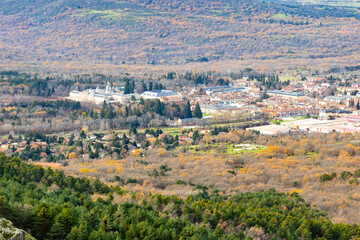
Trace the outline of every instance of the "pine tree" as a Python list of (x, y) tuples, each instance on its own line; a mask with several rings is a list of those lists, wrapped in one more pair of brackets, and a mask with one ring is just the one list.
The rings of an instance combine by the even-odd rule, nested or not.
[(158, 98), (157, 100), (156, 98), (154, 106), (154, 110), (157, 114), (162, 115), (163, 113), (163, 106)]
[(50, 229), (49, 235), (51, 238), (52, 239), (65, 239), (65, 238), (67, 235), (65, 228), (65, 226), (61, 223), (56, 221), (52, 226)]
[(81, 138), (86, 138), (86, 134), (84, 130), (81, 130), (80, 135)]
[(149, 91), (151, 91), (153, 90), (153, 82), (150, 82), (149, 85), (149, 89), (148, 87)]
[(134, 93), (135, 89), (135, 82), (133, 81), (131, 81), (131, 93)]
[(187, 118), (192, 118), (192, 113), (190, 103), (188, 100), (186, 106), (185, 104), (184, 117)]
[(147, 91), (147, 85), (144, 83), (142, 83), (143, 89), (145, 91)]
[(102, 120), (105, 116), (105, 110), (103, 107), (100, 112), (100, 116)]
[(197, 103), (194, 110), (193, 114), (195, 118), (202, 118), (203, 116), (199, 103)]
[(108, 119), (113, 119), (115, 116), (114, 109), (112, 105), (110, 103), (109, 106), (106, 112), (105, 117)]
[(131, 84), (129, 79), (126, 79), (126, 81), (124, 89), (124, 94), (129, 94), (134, 92), (132, 88), (133, 88)]

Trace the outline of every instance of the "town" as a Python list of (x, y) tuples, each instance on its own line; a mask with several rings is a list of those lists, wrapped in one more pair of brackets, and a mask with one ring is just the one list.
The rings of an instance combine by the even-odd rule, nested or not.
[[(356, 71), (345, 74), (331, 75), (299, 74), (295, 76), (287, 75), (270, 75), (260, 74), (253, 70), (247, 70), (238, 75), (226, 76), (213, 73), (188, 73), (184, 75), (170, 72), (160, 77), (157, 81), (152, 78), (140, 80), (125, 78), (120, 81), (103, 76), (78, 76), (72, 81), (63, 82), (55, 78), (48, 78), (44, 89), (31, 90), (32, 85), (14, 85), (23, 78), (31, 78), (31, 75), (25, 75), (14, 72), (3, 72), (1, 76), (3, 81), (0, 117), (1, 125), (0, 150), (36, 161), (64, 163), (69, 158), (91, 159), (116, 154), (115, 158), (123, 158), (140, 149), (152, 148), (158, 140), (167, 150), (188, 145), (193, 139), (193, 134), (197, 132), (204, 135), (218, 127), (227, 131), (245, 130), (256, 134), (273, 135), (285, 135), (291, 133), (360, 133), (360, 82), (357, 78)], [(132, 140), (125, 147), (115, 143), (119, 137)], [(148, 134), (149, 129), (158, 129), (154, 135)], [(6, 85), (11, 85), (12, 94)], [(80, 142), (73, 148), (75, 140)], [(37, 134), (42, 138), (33, 138)], [(35, 81), (43, 82), (42, 78)], [(139, 133), (145, 134), (140, 138)]]
[[(68, 99), (85, 103), (101, 104), (105, 102), (118, 106), (122, 106), (133, 100), (137, 101), (151, 99), (157, 99), (165, 103), (179, 103), (183, 104), (189, 101), (193, 110), (198, 103), (204, 116), (200, 118), (182, 119), (170, 122), (168, 126), (202, 126), (214, 123), (222, 123), (239, 122), (254, 119), (265, 119), (271, 126), (266, 125), (252, 128), (248, 130), (260, 131), (261, 134), (279, 134), (294, 131), (320, 132), (327, 133), (334, 131), (341, 132), (360, 132), (359, 82), (357, 78), (338, 79), (336, 82), (332, 77), (328, 78), (324, 77), (312, 77), (308, 78), (300, 77), (290, 77), (293, 81), (287, 80), (282, 82), (278, 79), (270, 79), (270, 77), (264, 77), (263, 83), (257, 78), (250, 80), (248, 76), (241, 79), (227, 78), (224, 85), (209, 87), (200, 85), (183, 89), (179, 92), (168, 89), (140, 91), (136, 89), (132, 92), (124, 93), (125, 88), (112, 86), (108, 82), (105, 88), (87, 89), (80, 91), (72, 90)], [(266, 84), (273, 85), (268, 88)]]

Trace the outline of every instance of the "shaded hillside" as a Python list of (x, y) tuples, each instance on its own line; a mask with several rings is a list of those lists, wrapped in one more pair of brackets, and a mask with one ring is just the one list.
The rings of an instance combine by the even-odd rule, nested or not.
[(320, 59), (326, 65), (334, 58), (343, 58), (342, 62), (346, 61), (355, 62), (360, 48), (360, 35), (358, 30), (360, 14), (355, 8), (325, 6), (304, 6), (297, 4), (283, 4), (240, 0), (197, 1), (139, 0), (117, 1), (113, 0), (103, 1), (72, 1), (8, 0), (0, 6), (0, 64), (9, 68), (15, 63), (31, 62), (44, 65), (66, 63), (69, 69), (75, 63), (109, 64), (113, 66), (140, 64), (151, 66), (169, 64), (183, 65), (197, 63), (216, 62), (220, 64), (232, 61), (252, 62), (257, 61), (267, 61), (270, 66), (277, 66), (286, 59), (292, 59), (306, 66), (314, 59)]

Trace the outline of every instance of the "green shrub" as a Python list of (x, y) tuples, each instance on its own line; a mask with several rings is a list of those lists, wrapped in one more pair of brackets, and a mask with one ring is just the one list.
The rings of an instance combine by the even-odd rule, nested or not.
[(320, 176), (320, 178), (321, 182), (330, 181), (334, 179), (335, 177), (336, 179), (337, 174), (334, 172), (333, 171), (330, 175), (326, 173)]

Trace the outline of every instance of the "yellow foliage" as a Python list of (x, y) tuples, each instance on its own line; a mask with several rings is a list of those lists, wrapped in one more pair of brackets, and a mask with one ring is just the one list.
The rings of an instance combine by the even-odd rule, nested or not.
[(96, 169), (93, 169), (83, 168), (78, 171), (81, 173), (92, 173), (96, 172)]
[(351, 199), (356, 201), (360, 201), (360, 193), (355, 192), (355, 194), (354, 192), (351, 196)]
[(338, 159), (339, 157), (339, 159), (342, 158), (346, 158), (350, 157), (350, 154), (345, 150), (340, 150), (339, 153)]
[(282, 149), (282, 147), (280, 146), (268, 146), (268, 152), (272, 153), (279, 154), (283, 152)]
[(300, 170), (306, 170), (304, 171), (309, 170), (311, 169), (311, 166), (307, 165), (300, 167)]
[(44, 115), (48, 112), (44, 111), (39, 111), (34, 114), (40, 115)]
[(15, 109), (15, 107), (6, 107), (5, 110), (7, 111), (11, 111)]
[(118, 165), (119, 163), (114, 160), (107, 160), (107, 164), (110, 165)]
[(301, 189), (296, 189), (298, 190), (294, 190), (288, 191), (289, 194), (296, 193), (300, 194), (304, 191)]
[(141, 154), (142, 150), (140, 149), (136, 149), (134, 150), (132, 155), (134, 156), (132, 157), (137, 157)]
[(270, 168), (273, 169), (281, 169), (282, 167), (283, 166), (275, 165), (271, 165)]
[(151, 137), (149, 140), (150, 144), (153, 145), (156, 143), (156, 138), (155, 137)]
[(145, 181), (144, 179), (143, 186), (147, 186), (149, 183), (146, 179)]
[(68, 156), (68, 159), (74, 159), (78, 158), (77, 154), (75, 152), (71, 152)]
[(305, 150), (301, 149), (295, 149), (294, 152), (295, 155), (301, 156), (305, 154), (306, 153)]
[(95, 194), (92, 195), (91, 198), (94, 202), (98, 200), (99, 199), (105, 200), (109, 197), (108, 196), (95, 193)]
[(185, 172), (181, 174), (180, 177), (185, 177), (189, 175), (190, 174)]
[(229, 173), (227, 172), (218, 172), (220, 173), (215, 173), (215, 175), (219, 176), (223, 176)]
[(38, 145), (34, 145), (30, 148), (32, 149), (36, 149), (35, 150), (39, 149), (39, 146)]
[(293, 152), (291, 148), (289, 147), (285, 147), (284, 152), (284, 154), (291, 155), (293, 154)]
[(242, 168), (238, 171), (242, 173), (247, 173), (252, 171), (255, 170), (251, 167), (247, 168)]
[(60, 152), (63, 154), (65, 154), (67, 152), (67, 148), (63, 146), (63, 147), (60, 148)]
[(211, 137), (210, 133), (207, 132), (207, 134), (206, 132), (203, 138), (204, 142), (208, 144), (211, 143)]
[(160, 148), (158, 152), (158, 156), (161, 157), (165, 157), (166, 156), (167, 150), (163, 148)]
[(123, 172), (125, 170), (120, 166), (118, 166), (115, 171), (117, 173)]

